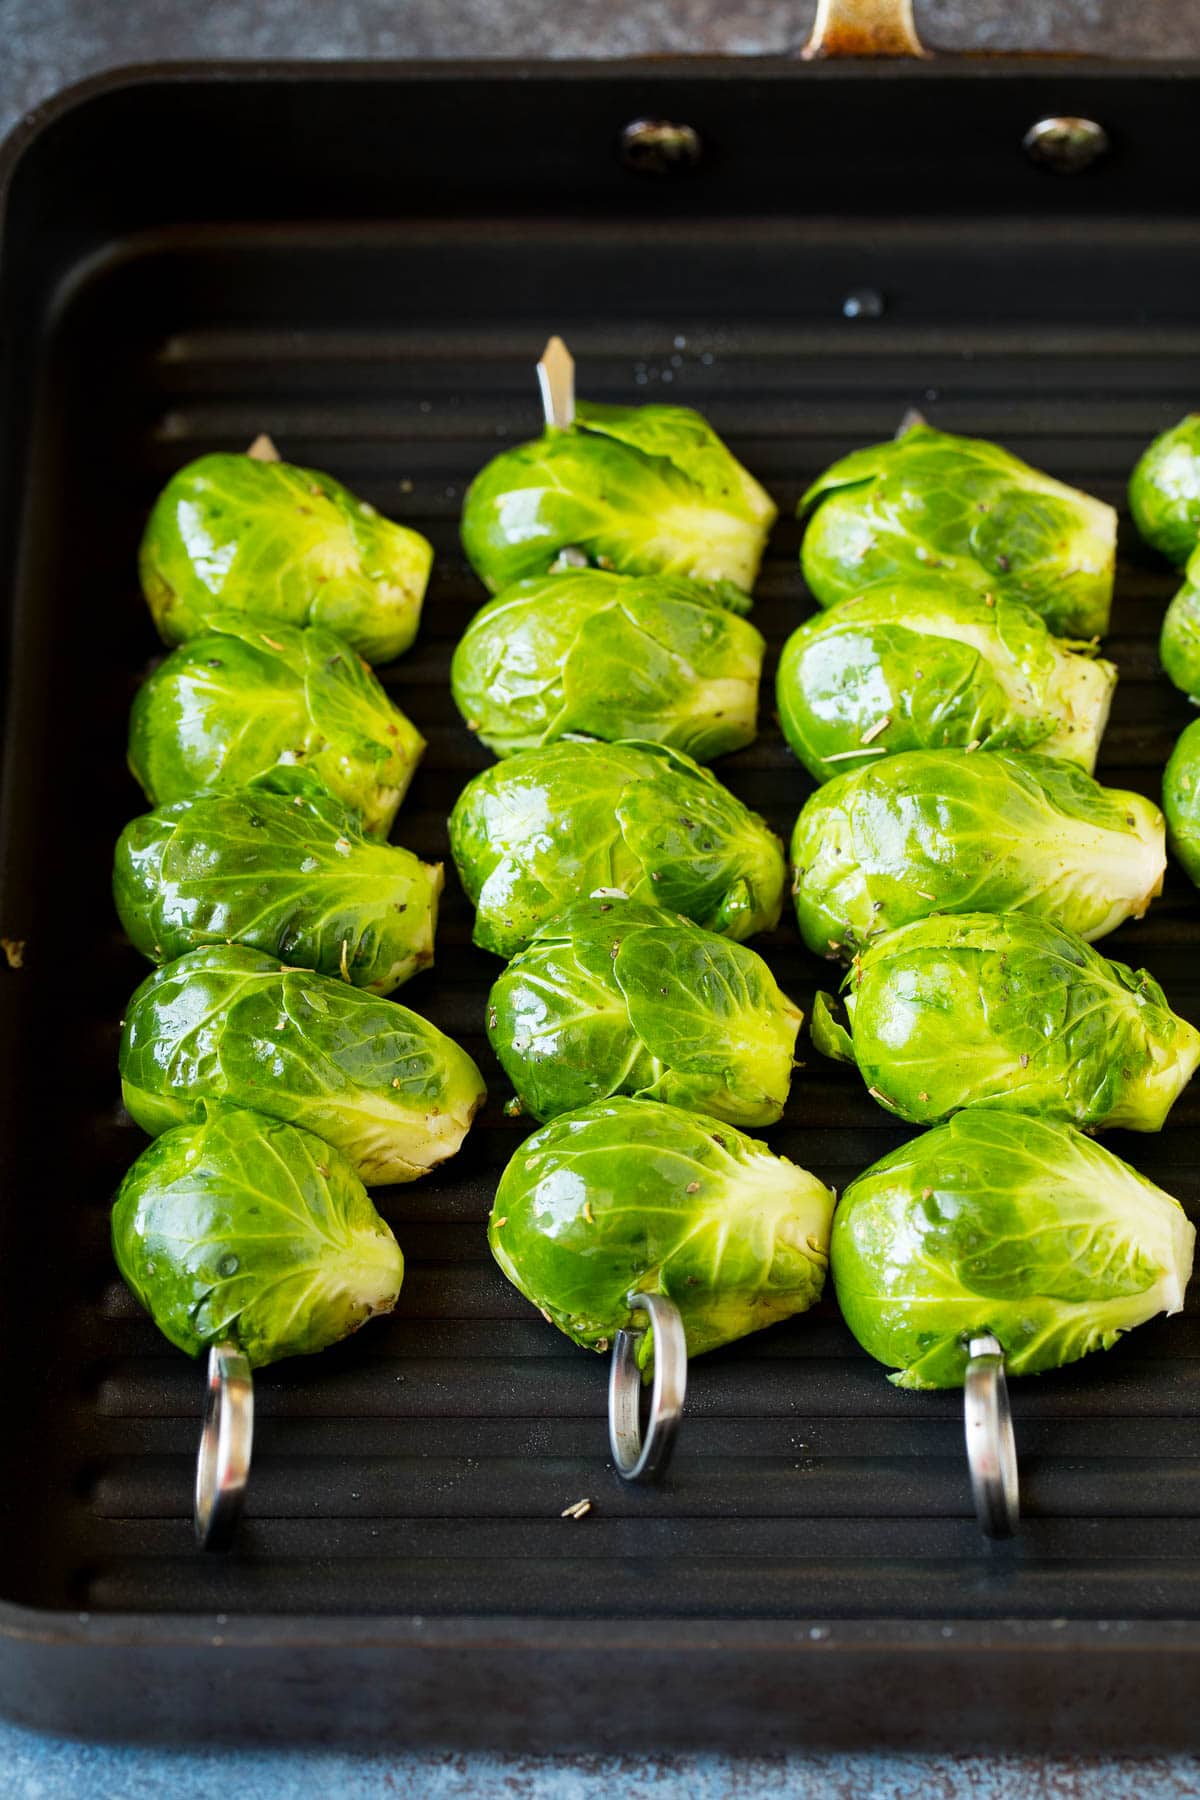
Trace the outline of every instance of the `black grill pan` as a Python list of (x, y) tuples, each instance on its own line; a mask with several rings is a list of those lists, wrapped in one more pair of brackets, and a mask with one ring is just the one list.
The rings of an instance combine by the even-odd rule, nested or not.
[[(781, 505), (754, 615), (775, 646), (810, 608), (796, 565), (795, 498), (833, 456), (890, 433), (911, 404), (943, 427), (985, 435), (1117, 504), (1139, 447), (1200, 398), (1200, 68), (975, 62), (185, 68), (104, 76), (45, 109), (9, 144), (3, 229), (0, 520), (6, 698), (0, 935), (27, 940), (25, 966), (0, 981), (0, 1702), (17, 1720), (118, 1737), (379, 1735), (415, 1743), (573, 1745), (937, 1742), (1137, 1748), (1191, 1741), (1200, 1653), (1200, 1316), (1149, 1325), (1105, 1357), (1013, 1388), (1025, 1524), (1014, 1544), (984, 1545), (972, 1517), (958, 1396), (899, 1394), (855, 1347), (830, 1300), (815, 1313), (696, 1363), (673, 1473), (657, 1491), (623, 1487), (606, 1462), (605, 1368), (547, 1328), (491, 1267), (482, 1227), (498, 1171), (518, 1139), (480, 1029), (493, 960), (471, 948), (469, 910), (451, 878), (435, 969), (404, 991), (485, 1064), (493, 1096), (463, 1155), (440, 1175), (381, 1196), (410, 1269), (398, 1313), (335, 1351), (260, 1374), (255, 1467), (239, 1549), (224, 1559), (194, 1549), (189, 1516), (202, 1372), (165, 1344), (120, 1287), (106, 1245), (109, 1198), (142, 1139), (120, 1113), (113, 1057), (122, 1005), (144, 969), (117, 932), (106, 887), (113, 840), (142, 801), (122, 764), (127, 707), (156, 642), (134, 580), (137, 538), (155, 490), (184, 459), (270, 431), (287, 457), (326, 469), (435, 540), (438, 562), (419, 642), (384, 678), (431, 746), (396, 833), (423, 857), (446, 856), (445, 814), (482, 757), (448, 699), (449, 650), (483, 595), (457, 547), (464, 484), (492, 451), (539, 428), (533, 363), (551, 329), (568, 337), (589, 397), (680, 400), (704, 409)], [(1100, 776), (1151, 793), (1188, 708), (1159, 672), (1154, 641), (1173, 578), (1124, 525), (1111, 653), (1122, 676)], [(812, 1056), (772, 1144), (838, 1187), (903, 1136), (848, 1074)], [(1200, 1021), (1200, 903), (1176, 871), (1147, 919), (1111, 939), (1113, 954), (1148, 965), (1183, 1013)], [(785, 832), (810, 784), (785, 753), (766, 701), (761, 739), (719, 771)], [(1160, 1137), (1111, 1142), (1197, 1214), (1196, 1091)], [(1052, 113), (1096, 118), (1110, 155), (1073, 179), (1036, 169), (1021, 148), (1028, 127)], [(622, 163), (619, 133), (639, 117), (692, 125), (704, 146), (697, 164), (657, 178)], [(828, 975), (786, 922), (762, 947), (805, 1008)], [(594, 1510), (577, 1523), (559, 1513), (585, 1495)]]

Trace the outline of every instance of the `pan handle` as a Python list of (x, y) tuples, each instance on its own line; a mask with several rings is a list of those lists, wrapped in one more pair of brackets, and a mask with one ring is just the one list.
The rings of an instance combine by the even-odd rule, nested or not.
[(926, 57), (930, 54), (920, 42), (914, 22), (912, 0), (819, 0), (811, 37), (801, 53), (805, 59), (863, 57)]

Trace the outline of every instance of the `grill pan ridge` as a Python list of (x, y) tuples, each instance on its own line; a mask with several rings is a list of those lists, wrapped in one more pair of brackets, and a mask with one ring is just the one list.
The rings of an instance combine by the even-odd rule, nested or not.
[[(912, 404), (942, 428), (985, 436), (1117, 505), (1138, 450), (1200, 395), (1200, 223), (1193, 181), (1198, 71), (1006, 62), (889, 68), (756, 64), (198, 69), (104, 77), (55, 105), (9, 149), (2, 283), (0, 561), (13, 616), (7, 649), (0, 933), (28, 940), (24, 969), (3, 973), (0, 1346), (7, 1404), (0, 1450), (0, 1706), (33, 1723), (120, 1736), (390, 1734), (416, 1741), (559, 1743), (859, 1741), (1186, 1743), (1200, 1640), (1200, 1300), (1078, 1367), (1013, 1385), (1024, 1525), (1015, 1544), (983, 1546), (973, 1520), (958, 1394), (901, 1394), (855, 1346), (829, 1298), (815, 1312), (696, 1362), (672, 1475), (658, 1490), (624, 1487), (607, 1464), (606, 1367), (549, 1330), (492, 1266), (483, 1229), (497, 1175), (521, 1135), (481, 1025), (496, 960), (470, 946), (471, 913), (448, 864), (445, 817), (469, 775), (490, 761), (453, 712), (450, 650), (484, 596), (456, 539), (464, 486), (494, 450), (538, 432), (533, 362), (551, 329), (570, 342), (587, 398), (697, 405), (780, 503), (752, 617), (770, 642), (759, 740), (716, 770), (785, 837), (811, 783), (781, 740), (769, 696), (780, 643), (811, 607), (798, 570), (795, 502), (810, 478), (845, 450), (888, 436)], [(135, 547), (150, 501), (172, 470), (204, 450), (243, 448), (258, 431), (433, 539), (437, 557), (420, 638), (381, 678), (430, 745), (392, 835), (449, 872), (435, 966), (401, 993), (481, 1062), (491, 1095), (460, 1157), (416, 1184), (377, 1195), (408, 1262), (398, 1312), (335, 1350), (258, 1374), (255, 1462), (238, 1550), (222, 1559), (193, 1550), (189, 1506), (203, 1373), (159, 1338), (115, 1276), (106, 1235), (111, 1192), (144, 1140), (119, 1111), (114, 1051), (123, 1003), (146, 970), (117, 932), (107, 891), (113, 840), (143, 801), (122, 763), (129, 702), (157, 643), (136, 586)], [(1151, 794), (1189, 709), (1158, 669), (1156, 637), (1173, 574), (1137, 541), (1124, 510), (1110, 654), (1122, 673), (1097, 775)], [(907, 1136), (845, 1071), (803, 1048), (790, 1107), (768, 1142), (837, 1188)], [(1103, 948), (1154, 973), (1178, 1011), (1200, 1023), (1200, 900), (1174, 867), (1162, 898)], [(1021, 133), (1048, 110), (1100, 117), (1114, 143), (1110, 165), (1068, 182), (1031, 169)], [(1105, 1140), (1197, 1214), (1199, 1093), (1189, 1092), (1161, 1136)], [(691, 122), (705, 146), (697, 169), (661, 182), (621, 167), (616, 137), (637, 116)], [(807, 954), (790, 917), (756, 945), (805, 1012), (835, 971)], [(882, 315), (847, 319), (843, 299), (869, 287)]]

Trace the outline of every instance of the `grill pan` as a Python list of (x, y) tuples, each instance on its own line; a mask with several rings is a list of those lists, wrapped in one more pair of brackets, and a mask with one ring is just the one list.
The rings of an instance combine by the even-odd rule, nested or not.
[[(464, 484), (490, 453), (539, 429), (533, 363), (550, 329), (568, 337), (589, 398), (676, 400), (701, 407), (782, 507), (753, 614), (774, 648), (810, 608), (797, 567), (796, 496), (834, 456), (890, 434), (911, 404), (941, 427), (983, 435), (1117, 504), (1138, 449), (1200, 396), (1200, 68), (947, 59), (925, 62), (189, 67), (108, 74), (44, 108), (8, 146), (3, 230), (0, 553), (8, 627), (0, 933), (27, 940), (24, 967), (2, 976), (0, 1108), (0, 1702), (13, 1718), (59, 1730), (132, 1738), (343, 1737), (520, 1747), (918, 1743), (1108, 1748), (1189, 1744), (1200, 1665), (1200, 1286), (1185, 1317), (1143, 1327), (1107, 1356), (1012, 1387), (1024, 1493), (1021, 1537), (988, 1546), (973, 1521), (958, 1394), (901, 1394), (854, 1345), (833, 1304), (695, 1363), (676, 1461), (659, 1489), (625, 1487), (606, 1461), (606, 1367), (547, 1328), (491, 1266), (482, 1229), (498, 1172), (519, 1137), (480, 1027), (494, 960), (470, 947), (470, 910), (450, 877), (435, 968), (403, 992), (482, 1062), (492, 1095), (462, 1155), (439, 1174), (380, 1197), (409, 1262), (399, 1311), (330, 1353), (259, 1372), (255, 1464), (237, 1550), (215, 1558), (193, 1548), (189, 1504), (204, 1375), (163, 1341), (120, 1287), (107, 1246), (109, 1199), (143, 1140), (118, 1109), (116, 1022), (144, 967), (117, 933), (107, 890), (112, 841), (142, 800), (122, 764), (128, 706), (156, 642), (135, 582), (135, 548), (149, 502), (172, 469), (203, 450), (243, 448), (258, 431), (433, 538), (438, 560), (419, 642), (383, 679), (430, 742), (395, 835), (425, 858), (446, 857), (445, 814), (485, 758), (452, 711), (449, 650), (483, 596), (456, 543)], [(1174, 580), (1123, 522), (1111, 654), (1122, 674), (1099, 776), (1150, 793), (1189, 710), (1158, 670), (1155, 635)], [(905, 1136), (847, 1072), (810, 1055), (771, 1144), (838, 1187)], [(1176, 869), (1148, 917), (1104, 945), (1153, 971), (1181, 1013), (1200, 1021), (1200, 903)], [(766, 702), (761, 739), (718, 771), (785, 833), (811, 784), (785, 750)], [(1160, 1137), (1109, 1141), (1197, 1216), (1195, 1088)], [(1069, 180), (1033, 166), (1021, 138), (1049, 114), (1100, 121), (1110, 153)], [(639, 118), (691, 125), (702, 151), (655, 174), (622, 161), (621, 129)], [(805, 1010), (829, 976), (787, 921), (759, 946)]]

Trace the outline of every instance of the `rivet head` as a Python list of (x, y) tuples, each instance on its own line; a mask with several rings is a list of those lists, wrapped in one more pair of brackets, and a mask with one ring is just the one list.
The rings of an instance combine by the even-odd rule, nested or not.
[(639, 119), (629, 123), (622, 130), (619, 143), (621, 158), (627, 167), (639, 173), (660, 176), (680, 173), (695, 166), (702, 154), (702, 144), (699, 134), (690, 125), (662, 120)]
[(1055, 116), (1042, 119), (1033, 125), (1023, 138), (1023, 147), (1033, 162), (1050, 172), (1063, 175), (1077, 174), (1090, 166), (1106, 153), (1110, 146), (1108, 135), (1102, 125), (1091, 119), (1071, 116)]

